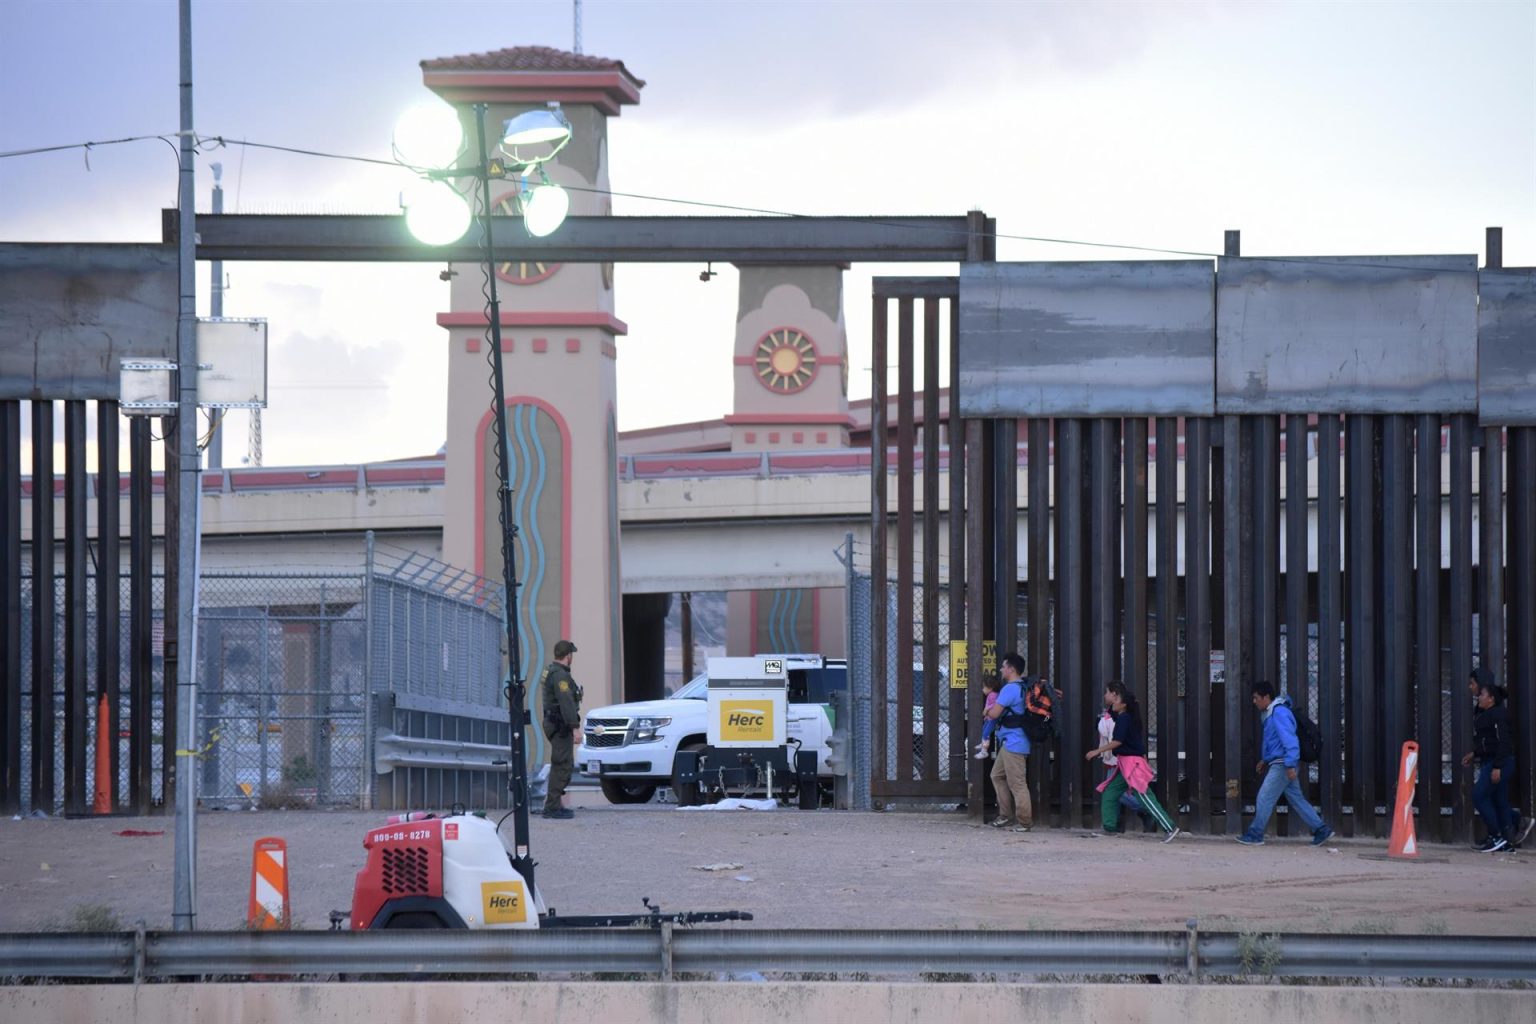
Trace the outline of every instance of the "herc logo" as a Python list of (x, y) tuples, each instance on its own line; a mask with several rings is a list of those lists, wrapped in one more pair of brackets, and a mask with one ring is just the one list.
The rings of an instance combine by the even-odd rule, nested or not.
[(725, 700), (720, 702), (720, 732), (722, 740), (770, 740), (774, 738), (770, 707), (762, 705), (759, 701)]
[(525, 889), (521, 881), (506, 881), (502, 882), (485, 882), (481, 883), (485, 924), (519, 924), (527, 922), (527, 913)]

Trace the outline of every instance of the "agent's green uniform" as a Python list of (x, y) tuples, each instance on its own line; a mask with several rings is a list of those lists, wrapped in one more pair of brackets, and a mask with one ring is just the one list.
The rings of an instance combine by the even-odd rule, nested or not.
[(540, 682), (544, 733), (551, 746), (551, 768), (545, 805), (545, 812), (558, 810), (574, 770), (574, 746), (573, 731), (580, 723), (580, 709), (581, 691), (566, 666), (552, 661), (543, 672)]

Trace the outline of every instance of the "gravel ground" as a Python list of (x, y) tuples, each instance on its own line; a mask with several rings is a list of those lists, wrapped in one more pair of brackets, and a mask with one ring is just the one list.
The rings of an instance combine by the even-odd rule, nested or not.
[[(1489, 857), (1460, 847), (1424, 845), (1419, 862), (1386, 861), (1384, 842), (1337, 840), (1318, 850), (1301, 839), (1273, 839), (1263, 848), (1244, 848), (1223, 837), (1181, 838), (1165, 846), (1156, 837), (1045, 829), (1022, 836), (987, 828), (956, 814), (819, 812), (681, 811), (671, 805), (609, 806), (594, 792), (582, 792), (575, 821), (533, 821), (532, 842), (545, 901), (563, 913), (640, 912), (642, 895), (668, 910), (740, 909), (754, 913), (754, 927), (875, 928), (1181, 929), (1191, 916), (1211, 930), (1536, 934), (1536, 851)], [(163, 818), (0, 821), (0, 931), (22, 931), (65, 926), (78, 915), (105, 908), (124, 922), (169, 927), (173, 892), (173, 821)], [(198, 928), (240, 928), (247, 897), (253, 840), (277, 835), (288, 842), (294, 915), (300, 927), (325, 928), (329, 910), (348, 908), (366, 829), (383, 823), (384, 813), (306, 811), (202, 812), (198, 819)], [(117, 835), (127, 829), (162, 833), (145, 836)]]

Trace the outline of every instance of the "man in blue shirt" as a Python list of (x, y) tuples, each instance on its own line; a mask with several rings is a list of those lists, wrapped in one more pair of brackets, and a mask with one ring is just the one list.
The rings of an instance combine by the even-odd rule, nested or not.
[(1285, 696), (1276, 698), (1271, 683), (1260, 681), (1252, 685), (1252, 702), (1263, 714), (1263, 734), (1261, 758), (1256, 769), (1263, 777), (1256, 803), (1254, 817), (1248, 829), (1236, 839), (1244, 845), (1262, 845), (1269, 818), (1282, 795), (1312, 834), (1312, 845), (1320, 846), (1334, 834), (1303, 794), (1299, 781), (1300, 748), (1295, 717)]
[(1032, 805), (1026, 779), (1026, 758), (1030, 751), (1030, 743), (1021, 725), (1025, 709), (1025, 695), (1022, 683), (1026, 668), (1022, 657), (1013, 651), (1002, 657), (1000, 674), (1004, 684), (995, 703), (986, 713), (987, 717), (997, 720), (998, 757), (991, 773), (999, 804), (999, 816), (988, 824), (995, 828), (1010, 828), (1014, 832), (1028, 832), (1032, 824)]

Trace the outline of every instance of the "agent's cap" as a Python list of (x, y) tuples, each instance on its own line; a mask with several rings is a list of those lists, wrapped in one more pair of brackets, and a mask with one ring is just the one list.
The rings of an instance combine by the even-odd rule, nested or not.
[(577, 652), (578, 648), (572, 641), (563, 639), (556, 643), (553, 653), (556, 659), (563, 658)]

